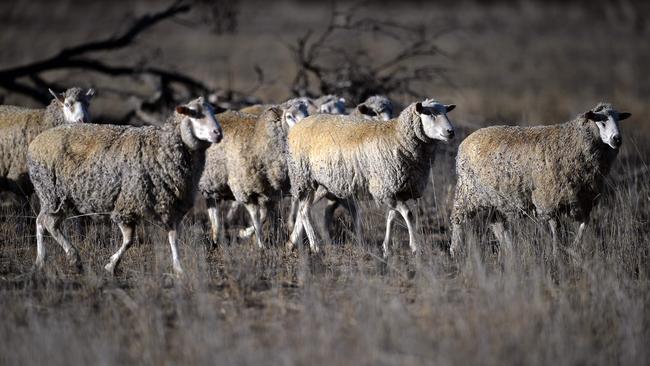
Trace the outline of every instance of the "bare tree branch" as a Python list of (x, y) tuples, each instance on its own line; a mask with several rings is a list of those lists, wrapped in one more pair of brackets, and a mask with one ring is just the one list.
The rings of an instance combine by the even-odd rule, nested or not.
[[(367, 14), (357, 6), (342, 11), (333, 6), (327, 27), (316, 34), (312, 29), (289, 47), (298, 69), (292, 83), (292, 92), (297, 95), (310, 95), (314, 89), (321, 94), (339, 94), (354, 102), (359, 102), (372, 94), (399, 94), (411, 96), (416, 93), (414, 87), (419, 82), (429, 82), (433, 80), (446, 80), (444, 76), (445, 70), (431, 64), (445, 54), (435, 43), (438, 37), (448, 32), (449, 29), (432, 31), (423, 26), (407, 25), (392, 21), (365, 17), (359, 19), (357, 14)], [(386, 39), (398, 45), (393, 54), (387, 57), (377, 57), (371, 48), (353, 45), (351, 49), (344, 41), (353, 33), (356, 39), (361, 33), (369, 33), (378, 38), (378, 43), (385, 43)]]
[[(207, 93), (209, 87), (187, 75), (154, 67), (120, 66), (108, 65), (98, 60), (85, 57), (90, 54), (101, 51), (109, 51), (121, 49), (130, 46), (139, 35), (163, 20), (170, 18), (178, 14), (190, 11), (190, 6), (177, 1), (164, 10), (153, 14), (148, 14), (139, 18), (123, 33), (100, 40), (81, 44), (64, 49), (52, 57), (11, 68), (0, 70), (0, 87), (28, 96), (44, 104), (48, 102), (47, 88), (53, 86), (40, 77), (40, 73), (63, 69), (82, 69), (110, 75), (126, 75), (149, 74), (160, 76), (167, 82), (174, 82), (182, 85), (190, 90)], [(17, 80), (26, 77), (35, 85), (35, 88)]]

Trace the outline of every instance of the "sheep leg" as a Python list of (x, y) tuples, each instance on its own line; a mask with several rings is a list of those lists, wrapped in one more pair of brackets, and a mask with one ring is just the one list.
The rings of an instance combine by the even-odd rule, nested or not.
[(552, 251), (553, 257), (556, 257), (557, 253), (557, 247), (558, 243), (557, 236), (557, 221), (553, 218), (552, 218), (548, 220), (548, 222), (552, 237)]
[(298, 200), (295, 200), (296, 204), (296, 216), (295, 222), (291, 231), (289, 240), (286, 245), (287, 249), (292, 250), (297, 243), (302, 243), (303, 237), (302, 238), (303, 230), (303, 224), (299, 212), (299, 207), (300, 205)]
[(264, 247), (262, 240), (262, 232), (260, 218), (260, 210), (257, 204), (245, 204), (245, 206), (248, 211), (251, 218), (259, 249), (263, 249)]
[(81, 270), (81, 261), (78, 253), (76, 249), (67, 239), (60, 230), (60, 217), (49, 214), (47, 214), (40, 212), (37, 218), (37, 222), (40, 221), (64, 250), (70, 264)]
[[(238, 234), (239, 238), (244, 239), (248, 238), (254, 234), (255, 233), (255, 229), (254, 225), (251, 225), (244, 229), (241, 229)], [(261, 206), (259, 210), (259, 219), (260, 223), (264, 223), (266, 221), (267, 213), (267, 209), (265, 206)]]
[(491, 228), (500, 245), (500, 249), (505, 255), (509, 255), (512, 250), (512, 242), (509, 234), (505, 228), (503, 222), (498, 221), (490, 224), (490, 228)]
[(407, 225), (409, 236), (409, 245), (411, 249), (412, 253), (417, 253), (419, 248), (416, 239), (414, 217), (408, 206), (404, 201), (398, 201), (396, 205), (396, 210), (400, 213)]
[(319, 253), (319, 249), (314, 229), (311, 222), (310, 214), (310, 210), (311, 206), (314, 201), (314, 193), (312, 192), (305, 199), (301, 200), (299, 209), (300, 219), (308, 238), (310, 246), (310, 250), (315, 253)]
[(241, 205), (241, 203), (237, 201), (233, 201), (230, 206), (226, 216), (226, 220), (229, 224), (233, 222), (238, 210)]
[(458, 254), (460, 248), (461, 240), (462, 242), (461, 224), (456, 223), (452, 223), (451, 231), (452, 231), (450, 248), (449, 249), (449, 253), (452, 258), (456, 255)]
[(46, 253), (44, 245), (44, 235), (45, 227), (42, 218), (41, 214), (39, 214), (36, 221), (36, 226), (37, 248), (37, 255), (35, 263), (35, 269), (42, 269), (45, 261)]
[(123, 255), (128, 249), (131, 245), (133, 240), (133, 226), (120, 223), (117, 223), (121, 231), (123, 240), (121, 246), (116, 253), (111, 256), (109, 263), (105, 266), (105, 270), (109, 272), (111, 276), (114, 275), (114, 271), (119, 262), (120, 262)]
[(358, 242), (361, 242), (363, 239), (363, 234), (360, 217), (359, 216), (359, 211), (357, 206), (353, 200), (349, 199), (344, 201), (343, 205), (351, 215), (353, 222), (353, 226), (355, 235)]
[(583, 221), (582, 223), (581, 221), (578, 230), (578, 231), (574, 240), (572, 246), (576, 246), (580, 244), (582, 239), (583, 234), (586, 227), (586, 222)]
[(289, 233), (290, 232), (292, 232), (296, 223), (298, 212), (298, 200), (297, 200), (293, 197), (291, 197), (291, 204), (289, 216), (287, 224)]
[(212, 242), (216, 244), (218, 242), (219, 236), (223, 229), (221, 226), (218, 207), (216, 206), (211, 206), (207, 208), (209, 218), (211, 225), (211, 238)]
[(386, 224), (386, 228), (385, 237), (382, 245), (383, 249), (383, 254), (384, 258), (388, 257), (389, 253), (389, 243), (391, 240), (392, 224), (396, 216), (397, 212), (397, 211), (393, 209), (389, 209), (387, 215)]
[(339, 203), (334, 200), (328, 199), (325, 209), (324, 216), (324, 226), (325, 228), (324, 233), (325, 237), (323, 241), (332, 243), (333, 218), (335, 210), (339, 207)]
[(184, 272), (179, 259), (177, 243), (178, 241), (177, 234), (178, 236), (176, 225), (174, 225), (171, 230), (168, 231), (168, 239), (170, 244), (172, 257), (172, 261), (173, 269), (177, 276), (182, 276)]

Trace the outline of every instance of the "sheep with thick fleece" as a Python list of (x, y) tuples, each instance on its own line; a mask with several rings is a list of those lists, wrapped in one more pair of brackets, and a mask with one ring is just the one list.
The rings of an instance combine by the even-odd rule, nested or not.
[(31, 109), (6, 105), (0, 106), (0, 190), (7, 190), (21, 197), (28, 197), (33, 191), (33, 187), (29, 178), (27, 163), (27, 148), (30, 142), (43, 131), (65, 123), (87, 122), (90, 118), (88, 108), (90, 101), (94, 94), (94, 89), (83, 90), (75, 87), (67, 90), (61, 94), (57, 94), (50, 90), (54, 98), (45, 109)]
[(40, 201), (41, 209), (36, 221), (37, 245), (36, 267), (42, 267), (45, 259), (43, 236), (46, 229), (64, 249), (68, 257), (73, 263), (80, 265), (79, 257), (76, 250), (63, 235), (59, 226), (68, 211), (83, 214), (101, 213), (110, 214), (121, 230), (123, 238), (122, 245), (105, 267), (111, 274), (132, 242), (135, 224), (145, 219), (160, 225), (167, 230), (172, 253), (173, 269), (179, 275), (182, 271), (177, 251), (177, 226), (194, 201), (194, 192), (205, 162), (205, 151), (211, 144), (221, 141), (222, 133), (211, 106), (199, 98), (178, 108), (164, 126), (144, 127), (87, 124), (66, 125), (47, 130), (34, 139), (29, 146), (28, 157), (29, 173)]
[(503, 224), (506, 219), (524, 215), (536, 215), (539, 219), (548, 221), (553, 237), (553, 252), (556, 253), (556, 220), (558, 215), (566, 214), (581, 223), (574, 242), (579, 242), (591, 211), (602, 190), (603, 180), (608, 173), (621, 144), (618, 122), (629, 117), (629, 113), (618, 112), (609, 104), (602, 103), (567, 123), (554, 125), (530, 127), (508, 126), (496, 126), (480, 129), (466, 138), (459, 147), (456, 165), (458, 178), (451, 217), (452, 229), (452, 240), (450, 252), (453, 256), (460, 248), (462, 223), (482, 211), (491, 212), (491, 227), (498, 240), (509, 250), (511, 242)]
[[(275, 107), (282, 105), (282, 103), (278, 104), (257, 104), (245, 107), (239, 110), (240, 112), (254, 115), (255, 116), (260, 116), (262, 113), (270, 108)], [(308, 113), (313, 114), (318, 112), (318, 107), (313, 100), (307, 97), (300, 97), (291, 99), (293, 101), (301, 101), (307, 105)]]
[(394, 106), (388, 97), (381, 95), (376, 95), (368, 98), (366, 100), (355, 107), (350, 114), (351, 116), (380, 121), (387, 121), (394, 118)]
[(292, 128), (288, 134), (289, 168), (292, 195), (299, 201), (298, 216), (288, 246), (292, 247), (299, 242), (304, 229), (307, 233), (312, 251), (319, 251), (309, 213), (312, 203), (329, 192), (340, 199), (350, 199), (359, 194), (369, 194), (372, 198), (388, 207), (386, 234), (383, 243), (384, 255), (388, 255), (388, 244), (390, 240), (392, 223), (397, 211), (402, 215), (408, 227), (410, 248), (414, 252), (418, 251), (413, 216), (406, 203), (410, 199), (419, 198), (427, 182), (437, 141), (447, 141), (453, 137), (454, 130), (446, 114), (456, 106), (442, 104), (434, 100), (427, 100), (409, 105), (396, 119), (382, 123), (354, 119), (349, 117), (323, 114), (308, 117)]
[(231, 111), (220, 114), (219, 118), (224, 130), (225, 137), (223, 142), (208, 149), (205, 169), (199, 183), (199, 190), (208, 203), (208, 212), (212, 228), (212, 239), (216, 242), (220, 232), (218, 202), (225, 200), (233, 200), (245, 206), (251, 218), (252, 227), (242, 232), (241, 236), (247, 236), (255, 232), (258, 246), (263, 248), (262, 239), (261, 224), (265, 219), (269, 206), (279, 200), (283, 192), (289, 193), (289, 182), (286, 161), (286, 142), (287, 130), (308, 115), (306, 103), (300, 98), (288, 101), (278, 106), (268, 108), (259, 117), (249, 114)]

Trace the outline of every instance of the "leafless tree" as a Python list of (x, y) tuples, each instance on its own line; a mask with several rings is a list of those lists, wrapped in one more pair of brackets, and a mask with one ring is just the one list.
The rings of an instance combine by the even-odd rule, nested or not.
[[(365, 12), (362, 6), (355, 6), (342, 10), (333, 5), (328, 25), (319, 33), (310, 30), (295, 43), (289, 46), (298, 69), (291, 86), (293, 94), (303, 96), (312, 94), (314, 89), (321, 94), (336, 94), (344, 96), (355, 103), (375, 94), (419, 96), (418, 91), (413, 87), (419, 82), (429, 82), (444, 79), (445, 68), (435, 64), (444, 53), (436, 44), (437, 39), (452, 29), (430, 30), (424, 25), (411, 26), (392, 21), (365, 17)], [(375, 43), (380, 44), (389, 39), (400, 45), (392, 55), (381, 58), (369, 47), (345, 45), (345, 39), (358, 39), (361, 35), (369, 33), (374, 36)]]

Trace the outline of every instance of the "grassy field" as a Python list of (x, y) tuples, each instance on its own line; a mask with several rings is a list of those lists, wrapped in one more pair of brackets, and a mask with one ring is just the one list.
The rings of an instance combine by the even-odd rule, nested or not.
[[(169, 248), (164, 231), (148, 223), (137, 228), (136, 242), (124, 258), (114, 279), (104, 275), (103, 268), (121, 240), (119, 230), (106, 217), (66, 219), (63, 229), (80, 252), (86, 270), (81, 275), (71, 270), (61, 249), (48, 237), (48, 260), (44, 274), (31, 272), (36, 250), (33, 209), (3, 205), (0, 218), (0, 365), (42, 364), (330, 364), (334, 365), (569, 364), (650, 364), (650, 131), (645, 117), (650, 111), (648, 27), (636, 25), (626, 6), (602, 2), (601, 7), (523, 2), (512, 5), (465, 2), (459, 5), (412, 3), (396, 5), (369, 3), (369, 15), (398, 14), (402, 22), (423, 21), (453, 26), (456, 30), (439, 41), (449, 56), (439, 61), (449, 69), (450, 82), (420, 86), (422, 93), (459, 106), (450, 116), (462, 131), (454, 142), (440, 147), (424, 198), (413, 203), (424, 253), (416, 258), (409, 253), (407, 232), (399, 219), (391, 258), (380, 259), (385, 214), (371, 202), (361, 202), (365, 240), (324, 245), (324, 255), (312, 256), (304, 246), (293, 252), (285, 251), (286, 230), (280, 230), (267, 239), (272, 248), (259, 252), (253, 242), (230, 240), (212, 248), (208, 240), (207, 217), (199, 208), (183, 219), (180, 250), (186, 278), (172, 278)], [(478, 127), (496, 123), (539, 124), (565, 121), (604, 99), (634, 115), (621, 124), (624, 143), (580, 248), (572, 248), (576, 256), (551, 255), (550, 233), (532, 218), (511, 223), (515, 249), (510, 257), (500, 257), (497, 244), (484, 222), (474, 222), (467, 237), (464, 257), (452, 260), (446, 253), (449, 240), (448, 224), (454, 181), (454, 155), (460, 140)], [(288, 52), (276, 40), (291, 40), (309, 28), (322, 25), (329, 6), (318, 2), (282, 2), (272, 5), (252, 2), (241, 5), (240, 29), (236, 34), (216, 36), (175, 23), (165, 24), (134, 47), (140, 53), (121, 56), (135, 59), (160, 47), (160, 63), (181, 69), (192, 65), (194, 76), (208, 78), (213, 86), (224, 86), (227, 71), (243, 90), (254, 82), (250, 69), (258, 62), (272, 79), (257, 95), (267, 101), (289, 96), (287, 86), (293, 71)], [(58, 2), (44, 13), (45, 1), (0, 3), (4, 31), (0, 33), (0, 67), (47, 55), (66, 45), (119, 25), (124, 14), (139, 13), (167, 2), (141, 2), (130, 8), (106, 2)], [(100, 88), (94, 111), (107, 116), (118, 102)], [(84, 86), (107, 81), (87, 79), (72, 70), (52, 78), (76, 80)], [(566, 222), (562, 246), (571, 240), (576, 227)], [(88, 15), (69, 25), (69, 11)], [(15, 95), (5, 95), (8, 103), (29, 104)], [(41, 39), (38, 35), (48, 29), (58, 36)], [(282, 219), (273, 226), (283, 225), (289, 202), (284, 202)], [(23, 40), (34, 40), (29, 48)]]

